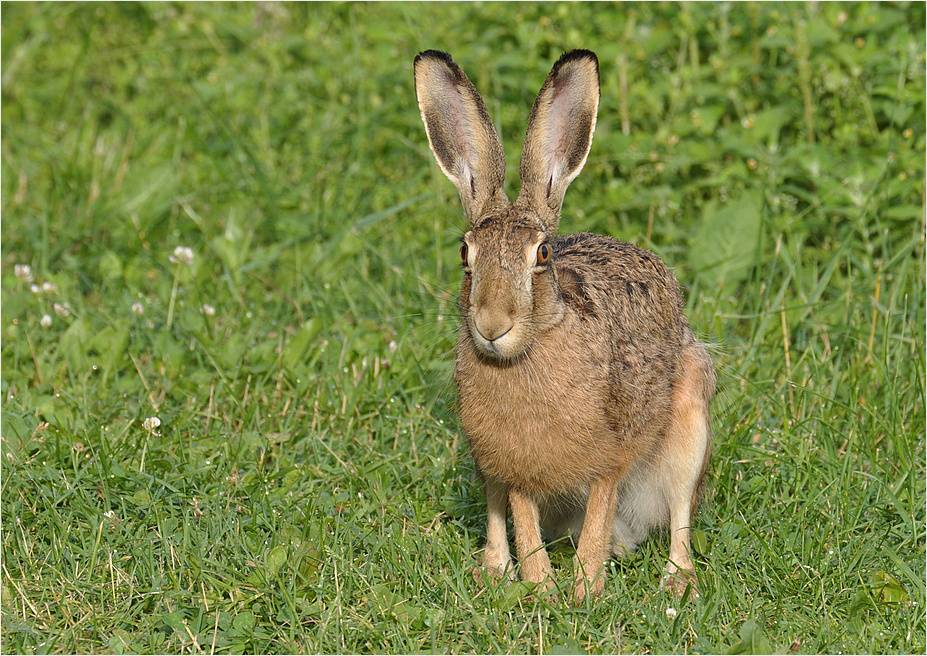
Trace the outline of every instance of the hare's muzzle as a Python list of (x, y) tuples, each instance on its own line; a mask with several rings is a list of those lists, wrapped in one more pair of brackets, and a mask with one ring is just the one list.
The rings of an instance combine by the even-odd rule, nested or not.
[(513, 318), (507, 312), (494, 311), (492, 308), (482, 307), (475, 313), (474, 322), (475, 327), (481, 338), (491, 343), (503, 338), (513, 329), (515, 322)]
[(484, 354), (493, 358), (503, 360), (509, 360), (522, 354), (525, 349), (523, 337), (523, 331), (519, 330), (517, 322), (511, 318), (505, 316), (487, 318), (482, 322), (476, 317), (472, 323), (474, 335), (473, 340), (478, 350)]

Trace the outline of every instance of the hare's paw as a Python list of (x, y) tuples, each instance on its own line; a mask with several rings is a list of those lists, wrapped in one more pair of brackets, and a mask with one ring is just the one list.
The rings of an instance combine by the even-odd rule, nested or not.
[(534, 593), (535, 597), (545, 599), (550, 603), (557, 603), (560, 597), (559, 596), (556, 585), (552, 577), (549, 576), (536, 586)]
[(474, 568), (472, 572), (472, 576), (477, 583), (483, 583), (488, 580), (495, 583), (505, 579), (512, 581), (516, 580), (515, 568), (510, 560), (506, 561), (492, 560), (485, 558), (481, 566)]
[(604, 592), (605, 576), (601, 574), (591, 581), (583, 576), (579, 576), (575, 579), (572, 590), (571, 599), (575, 605), (581, 603), (587, 596), (600, 597)]
[(516, 578), (513, 564), (506, 545), (506, 550), (496, 550), (487, 548), (483, 561), (483, 567), (489, 574), (495, 578), (502, 578), (506, 577), (512, 580)]
[(667, 591), (674, 596), (681, 598), (685, 595), (687, 589), (690, 589), (689, 596), (689, 600), (699, 596), (698, 581), (693, 570), (679, 569), (672, 572), (667, 572), (664, 576), (661, 582), (661, 588)]

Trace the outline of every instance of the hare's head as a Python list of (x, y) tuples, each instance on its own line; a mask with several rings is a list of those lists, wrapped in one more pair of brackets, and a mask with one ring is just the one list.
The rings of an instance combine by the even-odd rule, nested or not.
[(554, 265), (557, 255), (551, 242), (558, 228), (562, 202), (569, 183), (581, 172), (591, 145), (599, 98), (598, 61), (592, 52), (578, 49), (562, 55), (544, 82), (530, 114), (520, 167), (521, 191), (514, 203), (510, 203), (504, 191), (505, 166), (503, 149), (480, 95), (458, 65), (445, 53), (430, 49), (415, 58), (415, 88), (430, 145), (440, 167), (458, 189), (470, 229), (463, 237), (460, 254), (465, 276), (461, 297), (461, 308), (475, 346), (483, 355), (501, 360), (518, 358), (529, 348), (536, 333), (561, 321), (564, 309)]

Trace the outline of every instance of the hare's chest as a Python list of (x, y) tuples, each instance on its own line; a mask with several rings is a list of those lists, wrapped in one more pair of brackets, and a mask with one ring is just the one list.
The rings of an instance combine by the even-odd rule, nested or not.
[(607, 363), (589, 347), (565, 353), (563, 345), (568, 337), (556, 329), (533, 344), (528, 356), (513, 364), (502, 366), (482, 360), (464, 345), (458, 347), (457, 381), (460, 393), (462, 422), (474, 457), (482, 473), (530, 491), (545, 494), (565, 492), (582, 486), (613, 466), (610, 434), (604, 409), (607, 401)]

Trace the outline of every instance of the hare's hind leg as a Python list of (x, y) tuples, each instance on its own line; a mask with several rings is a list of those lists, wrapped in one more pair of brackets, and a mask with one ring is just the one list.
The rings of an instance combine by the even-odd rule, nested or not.
[(661, 469), (664, 493), (669, 512), (671, 538), (670, 553), (663, 585), (680, 596), (689, 583), (695, 584), (694, 569), (690, 555), (690, 525), (697, 501), (701, 481), (707, 467), (710, 451), (709, 406), (715, 383), (714, 371), (709, 357), (702, 345), (695, 342), (683, 351), (682, 372), (674, 395), (673, 421), (667, 440)]
[(596, 596), (602, 595), (604, 589), (604, 567), (612, 546), (612, 527), (615, 521), (617, 498), (616, 481), (612, 478), (605, 478), (591, 484), (584, 520), (574, 563), (576, 574), (572, 592), (574, 602), (580, 602), (588, 593)]

